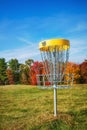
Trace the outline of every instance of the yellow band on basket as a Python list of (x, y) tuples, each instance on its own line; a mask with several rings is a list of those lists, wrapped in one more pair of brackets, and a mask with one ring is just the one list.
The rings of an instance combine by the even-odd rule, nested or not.
[(39, 47), (40, 50), (43, 51), (50, 51), (48, 50), (52, 51), (56, 48), (58, 50), (66, 50), (70, 48), (70, 44), (69, 40), (63, 39), (49, 39), (51, 40), (47, 40), (40, 42)]

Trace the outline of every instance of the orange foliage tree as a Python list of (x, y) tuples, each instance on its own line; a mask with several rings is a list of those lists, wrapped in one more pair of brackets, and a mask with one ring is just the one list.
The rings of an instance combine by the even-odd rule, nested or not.
[(80, 81), (80, 69), (79, 65), (72, 62), (68, 62), (66, 67), (66, 71), (65, 74), (73, 74), (74, 76), (74, 83), (79, 83)]

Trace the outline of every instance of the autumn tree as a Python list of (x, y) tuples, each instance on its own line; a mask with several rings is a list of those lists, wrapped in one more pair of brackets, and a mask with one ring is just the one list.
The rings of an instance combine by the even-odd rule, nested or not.
[(26, 71), (26, 74), (28, 78), (28, 83), (31, 84), (31, 66), (33, 65), (34, 61), (33, 59), (29, 59), (25, 61), (26, 69), (29, 71)]
[[(41, 74), (44, 74), (44, 68), (43, 68), (43, 63), (41, 62), (36, 61), (36, 62), (33, 63), (33, 65), (31, 66), (31, 81), (32, 81), (32, 85), (36, 85), (37, 84), (37, 74), (41, 75)], [(42, 79), (40, 79), (40, 82)], [(41, 77), (42, 78), (42, 77)]]
[(72, 62), (68, 62), (66, 68), (66, 72), (64, 73), (69, 74), (73, 74), (74, 76), (74, 83), (79, 83), (80, 81), (80, 69), (79, 65)]
[(8, 68), (6, 71), (7, 76), (9, 84), (15, 84), (14, 80), (14, 76), (12, 70)]
[(19, 68), (20, 70), (20, 77), (21, 83), (26, 84), (31, 84), (31, 65), (32, 65), (34, 61), (31, 59), (29, 59), (25, 61), (25, 64), (21, 64)]
[(87, 60), (84, 61), (84, 62), (80, 64), (80, 71), (81, 79), (81, 83), (87, 83)]
[(28, 78), (29, 68), (29, 67), (24, 64), (21, 64), (19, 68), (20, 72), (20, 80), (22, 84), (29, 84)]

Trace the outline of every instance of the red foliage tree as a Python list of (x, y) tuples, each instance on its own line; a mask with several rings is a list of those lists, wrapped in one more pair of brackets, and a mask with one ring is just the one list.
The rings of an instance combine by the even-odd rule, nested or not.
[(31, 67), (31, 79), (32, 85), (37, 85), (37, 77), (36, 79), (37, 74), (44, 74), (43, 63), (41, 62), (36, 61), (36, 63), (35, 61)]
[(80, 65), (80, 71), (81, 79), (81, 83), (87, 83), (87, 60), (86, 60), (81, 64)]

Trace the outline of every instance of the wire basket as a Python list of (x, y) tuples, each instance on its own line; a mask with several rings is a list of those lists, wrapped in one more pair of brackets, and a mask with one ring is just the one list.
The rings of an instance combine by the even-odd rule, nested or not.
[(49, 89), (54, 88), (54, 82), (56, 84), (56, 88), (58, 89), (69, 88), (73, 86), (74, 75), (72, 74), (67, 74), (63, 75), (63, 78), (61, 78), (61, 75), (55, 77), (59, 77), (55, 79), (57, 80), (55, 82), (53, 79), (54, 75), (42, 74), (38, 74), (37, 77), (37, 84), (39, 88), (45, 89)]

